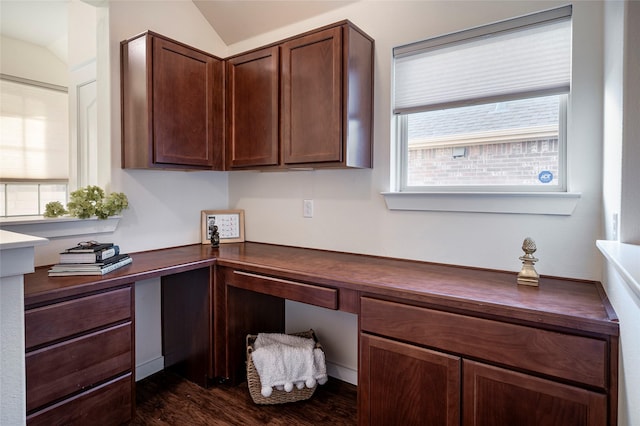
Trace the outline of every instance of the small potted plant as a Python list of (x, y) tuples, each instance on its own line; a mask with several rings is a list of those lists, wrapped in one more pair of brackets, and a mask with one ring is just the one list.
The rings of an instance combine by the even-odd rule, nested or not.
[(106, 219), (111, 216), (117, 215), (123, 210), (128, 208), (128, 199), (124, 193), (112, 193), (105, 197), (105, 193), (103, 189), (98, 186), (88, 186), (71, 192), (70, 199), (66, 210), (60, 202), (56, 201), (48, 203), (45, 207), (44, 217), (58, 217), (66, 214), (83, 219), (89, 218), (95, 216), (101, 219)]

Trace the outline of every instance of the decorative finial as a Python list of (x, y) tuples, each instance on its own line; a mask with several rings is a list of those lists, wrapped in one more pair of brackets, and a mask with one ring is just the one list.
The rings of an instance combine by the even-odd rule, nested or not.
[(537, 249), (536, 245), (533, 239), (527, 237), (523, 242), (522, 249), (525, 253), (523, 256), (519, 257), (523, 265), (521, 270), (517, 276), (517, 283), (519, 284), (533, 286), (538, 286), (539, 280), (539, 276), (534, 267), (534, 264), (539, 260), (532, 255)]

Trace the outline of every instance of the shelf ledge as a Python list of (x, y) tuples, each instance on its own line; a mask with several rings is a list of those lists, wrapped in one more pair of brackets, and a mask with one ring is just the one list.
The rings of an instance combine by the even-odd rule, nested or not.
[(607, 260), (613, 265), (624, 281), (636, 296), (640, 300), (640, 245), (623, 243), (617, 241), (603, 240), (597, 240), (596, 245)]
[(115, 231), (122, 216), (112, 216), (106, 219), (99, 219), (95, 217), (84, 219), (72, 217), (46, 218), (41, 216), (30, 218), (4, 218), (0, 220), (0, 227), (4, 230), (45, 238), (58, 238), (81, 235), (107, 233)]

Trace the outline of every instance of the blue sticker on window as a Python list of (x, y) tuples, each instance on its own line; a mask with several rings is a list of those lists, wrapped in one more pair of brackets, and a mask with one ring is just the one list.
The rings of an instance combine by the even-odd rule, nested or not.
[(548, 171), (541, 171), (538, 176), (539, 181), (543, 183), (548, 183), (552, 181), (553, 180), (553, 176), (552, 172)]

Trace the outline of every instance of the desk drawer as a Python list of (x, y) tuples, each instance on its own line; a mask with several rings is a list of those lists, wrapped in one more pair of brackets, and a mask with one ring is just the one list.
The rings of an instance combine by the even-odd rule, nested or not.
[(128, 287), (107, 292), (84, 297), (25, 311), (25, 329), (26, 349), (52, 342), (113, 323), (131, 318), (132, 288)]
[(90, 425), (94, 426), (105, 425), (119, 425), (124, 424), (131, 420), (133, 405), (133, 394), (132, 390), (133, 380), (131, 372), (123, 376), (56, 404), (34, 413), (27, 417), (27, 425), (32, 426), (77, 425)]
[(229, 285), (247, 290), (263, 293), (289, 300), (300, 302), (335, 310), (338, 309), (338, 290), (336, 289), (271, 277), (240, 271), (234, 271), (229, 276), (227, 283)]
[(128, 371), (132, 370), (132, 326), (131, 321), (123, 324), (31, 352), (26, 355), (27, 412), (46, 404)]
[(607, 343), (601, 340), (549, 331), (535, 328), (434, 310), (364, 297), (361, 300), (361, 331), (370, 332), (461, 355), (476, 358), (590, 385), (603, 389), (607, 387)]

